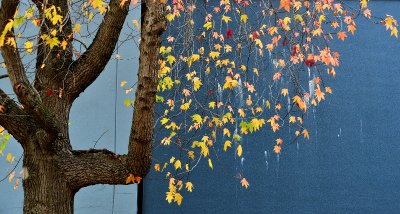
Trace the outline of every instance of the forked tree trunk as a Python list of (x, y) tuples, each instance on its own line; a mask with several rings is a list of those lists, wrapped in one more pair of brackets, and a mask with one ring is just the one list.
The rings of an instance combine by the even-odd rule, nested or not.
[[(127, 155), (115, 154), (107, 150), (73, 150), (69, 139), (68, 126), (69, 110), (75, 100), (89, 85), (93, 83), (104, 69), (112, 55), (129, 9), (129, 5), (121, 6), (121, 0), (111, 0), (108, 10), (91, 45), (77, 60), (73, 61), (72, 56), (72, 44), (65, 51), (60, 47), (51, 49), (45, 46), (44, 42), (40, 42), (37, 59), (37, 69), (33, 86), (28, 79), (24, 66), (17, 50), (9, 46), (0, 47), (2, 55), (6, 65), (10, 81), (16, 95), (23, 109), (0, 88), (0, 124), (20, 142), (24, 150), (23, 167), (26, 175), (23, 181), (24, 195), (24, 214), (73, 214), (74, 193), (87, 186), (101, 184), (126, 184), (126, 179), (130, 174), (143, 177), (149, 172), (151, 160), (151, 145), (153, 136), (155, 95), (157, 91), (157, 69), (158, 53), (162, 33), (165, 29), (166, 24), (163, 5), (157, 0), (142, 0), (142, 16), (140, 53), (138, 79), (134, 111)], [(19, 4), (19, 0), (2, 0), (0, 11), (0, 32), (9, 20), (12, 19)], [(66, 0), (47, 0), (48, 4), (58, 6), (63, 16), (68, 14), (69, 7)], [(71, 22), (67, 21), (62, 29), (63, 33), (56, 36), (63, 36), (72, 34)], [(45, 92), (49, 89), (60, 90), (57, 94), (50, 96)], [(14, 31), (7, 32), (7, 37), (14, 37)], [(46, 28), (42, 27), (40, 34), (46, 34)], [(41, 8), (42, 1), (33, 1)], [(39, 67), (43, 64), (47, 64), (43, 69)], [(59, 55), (65, 57), (60, 59)]]

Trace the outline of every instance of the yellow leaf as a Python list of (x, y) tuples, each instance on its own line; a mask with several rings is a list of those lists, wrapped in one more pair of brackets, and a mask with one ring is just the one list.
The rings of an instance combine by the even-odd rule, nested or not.
[(121, 81), (120, 86), (120, 87), (124, 87), (127, 83), (127, 81)]
[[(285, 17), (283, 20), (284, 24), (287, 25), (289, 23), (291, 23), (291, 18), (289, 17)], [(300, 15), (300, 17), (301, 17), (301, 16)]]
[(220, 56), (220, 52), (213, 51), (209, 53), (209, 56), (213, 59), (215, 59), (219, 57)]
[(201, 78), (195, 77), (193, 79), (193, 89), (194, 91), (198, 91), (200, 88), (202, 84), (201, 80), (199, 79)]
[(230, 137), (231, 135), (230, 131), (228, 130), (230, 129), (224, 128), (223, 131), (223, 135), (227, 135), (227, 137)]
[(78, 22), (77, 24), (75, 24), (73, 28), (73, 32), (76, 33), (80, 32), (81, 26)]
[(213, 166), (212, 161), (209, 157), (208, 162), (209, 166), (212, 170), (213, 168)]
[(45, 42), (46, 44), (50, 46), (51, 49), (55, 47), (53, 46), (59, 46), (60, 44), (60, 42), (57, 37), (48, 38), (50, 37), (48, 37)]
[(175, 16), (171, 13), (170, 13), (166, 15), (166, 19), (170, 22), (174, 20)]
[(139, 30), (140, 30), (140, 26), (138, 22), (139, 21), (135, 19), (133, 20), (132, 21), (133, 25)]
[(224, 144), (224, 148), (223, 148), (225, 152), (226, 152), (229, 147), (231, 147), (232, 143), (231, 141), (227, 140), (226, 140)]
[(188, 153), (188, 157), (192, 159), (196, 158), (195, 157), (195, 156), (193, 151), (189, 151)]
[(183, 196), (179, 193), (175, 193), (174, 199), (174, 203), (175, 202), (180, 206), (182, 202), (183, 198)]
[(212, 28), (212, 22), (207, 22), (202, 26), (208, 30), (211, 28)]
[(227, 23), (231, 21), (232, 21), (230, 17), (228, 16), (223, 15), (222, 18), (223, 21)]
[(172, 192), (166, 192), (166, 201), (167, 199), (168, 203), (171, 203), (174, 199), (174, 193)]
[(2, 47), (4, 45), (5, 37), (8, 32), (12, 30), (14, 21), (11, 18), (7, 24), (6, 24), (2, 33), (0, 37), (0, 47)]
[(391, 31), (391, 36), (396, 36), (394, 37), (398, 38), (398, 31), (397, 27), (393, 27), (393, 29)]
[(288, 94), (288, 89), (287, 88), (283, 88), (281, 92), (282, 95), (285, 96)]
[(240, 145), (239, 144), (236, 150), (238, 156), (241, 157), (242, 155), (243, 149), (242, 151), (242, 146)]
[(6, 157), (6, 161), (10, 163), (14, 162), (15, 159), (14, 158), (11, 153), (8, 153)]
[(194, 187), (193, 188), (193, 184), (190, 182), (186, 182), (185, 187), (187, 190), (187, 191), (192, 192)]
[(245, 113), (243, 109), (238, 109), (238, 112), (241, 117), (245, 117)]
[(267, 100), (266, 102), (266, 106), (269, 110), (270, 109), (270, 105), (271, 107), (269, 100)]
[(320, 15), (319, 19), (319, 23), (322, 24), (322, 22), (326, 20), (326, 16), (324, 15)]
[(210, 102), (209, 104), (209, 108), (214, 109), (216, 104), (216, 102)]
[(182, 168), (181, 165), (181, 161), (179, 160), (177, 160), (174, 164), (175, 169), (177, 170), (179, 167), (181, 169)]
[(290, 116), (289, 121), (291, 123), (295, 123), (296, 121), (296, 120), (295, 116)]
[(31, 41), (27, 41), (24, 45), (27, 53), (32, 53), (33, 49), (32, 50), (33, 44)]
[(175, 162), (175, 157), (173, 155), (170, 159), (170, 162), (171, 164)]
[(248, 18), (249, 17), (245, 14), (243, 14), (240, 16), (240, 20), (245, 23), (247, 22)]

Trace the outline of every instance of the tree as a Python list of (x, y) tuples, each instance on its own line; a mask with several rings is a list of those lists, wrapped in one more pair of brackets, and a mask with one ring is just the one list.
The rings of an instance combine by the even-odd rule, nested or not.
[[(65, 48), (60, 45), (51, 46), (52, 42), (66, 41), (70, 39), (73, 29), (70, 18), (63, 22), (58, 16), (67, 17), (70, 1), (49, 1), (46, 5), (39, 1), (35, 2), (43, 22), (40, 28), (36, 64), (36, 75), (32, 85), (29, 80), (17, 49), (11, 45), (3, 45), (1, 50), (11, 84), (22, 107), (2, 91), (0, 104), (1, 108), (0, 124), (19, 141), (24, 150), (24, 157), (23, 164), (29, 175), (23, 182), (24, 194), (24, 213), (73, 213), (73, 195), (82, 187), (97, 184), (124, 184), (129, 174), (144, 176), (149, 169), (151, 161), (151, 145), (155, 96), (157, 84), (156, 62), (161, 34), (165, 27), (162, 5), (158, 2), (150, 1), (142, 4), (142, 14), (143, 20), (141, 25), (140, 64), (138, 87), (136, 94), (135, 111), (132, 123), (132, 131), (130, 136), (129, 151), (127, 155), (117, 155), (105, 150), (95, 150), (79, 151), (73, 150), (68, 135), (68, 116), (70, 108), (74, 101), (98, 76), (102, 71), (112, 55), (122, 27), (129, 10), (129, 4), (120, 7), (120, 0), (114, 0), (109, 3), (109, 8), (102, 22), (92, 43), (88, 48), (77, 60), (73, 60), (73, 46), (69, 42)], [(7, 38), (14, 38), (13, 22), (15, 13), (20, 2), (15, 0), (7, 0), (1, 2), (0, 21), (0, 28)], [(44, 37), (51, 36), (48, 27), (61, 22), (63, 27), (50, 39)], [(60, 96), (45, 96), (51, 93), (56, 93), (56, 89)], [(50, 19), (44, 18), (48, 12), (52, 14)], [(15, 117), (16, 114), (24, 117)]]
[[(244, 148), (240, 141), (247, 134), (257, 131), (267, 123), (275, 133), (291, 124), (296, 128), (294, 141), (299, 137), (311, 138), (303, 123), (303, 115), (308, 109), (318, 105), (332, 89), (325, 85), (323, 76), (335, 76), (335, 69), (339, 64), (339, 53), (331, 51), (328, 44), (335, 36), (344, 42), (349, 32), (354, 34), (356, 27), (355, 18), (362, 16), (373, 22), (384, 24), (391, 34), (397, 37), (397, 21), (391, 16), (382, 19), (372, 16), (366, 0), (362, 0), (357, 6), (331, 0), (305, 1), (282, 0), (277, 4), (271, 1), (222, 0), (218, 2), (184, 0), (149, 0), (141, 2), (141, 23), (133, 22), (140, 30), (140, 53), (137, 89), (135, 94), (134, 107), (128, 154), (119, 155), (107, 150), (74, 150), (69, 139), (68, 127), (69, 111), (73, 103), (79, 96), (101, 73), (113, 54), (130, 5), (127, 0), (111, 0), (108, 4), (100, 0), (77, 1), (50, 0), (45, 2), (36, 0), (20, 16), (17, 9), (23, 3), (17, 0), (3, 0), (0, 9), (0, 48), (9, 80), (18, 102), (0, 89), (0, 125), (20, 143), (24, 150), (23, 171), (24, 213), (73, 213), (73, 195), (83, 187), (98, 184), (126, 184), (144, 177), (150, 169), (153, 141), (163, 146), (175, 145), (174, 150), (179, 152), (180, 158), (170, 157), (162, 163), (155, 163), (154, 170), (167, 173), (169, 191), (165, 193), (167, 202), (181, 204), (183, 196), (180, 192), (183, 186), (191, 193), (193, 186), (187, 176), (204, 157), (210, 168), (214, 168), (210, 151), (218, 146), (227, 152), (231, 146), (235, 154), (241, 158)], [(75, 37), (82, 23), (90, 26), (95, 13), (105, 14), (90, 45), (81, 53), (76, 53), (75, 45), (80, 42)], [(31, 54), (35, 51), (34, 79), (30, 80), (27, 74), (28, 67), (21, 54)], [(38, 35), (31, 37), (15, 31), (30, 22), (38, 28)], [(272, 147), (276, 154), (280, 154), (285, 141), (278, 136)], [(153, 129), (158, 125), (166, 136), (153, 140)], [(236, 176), (246, 189), (250, 185), (244, 175)], [(81, 9), (84, 17), (74, 18), (71, 14), (82, 12), (76, 8)], [(155, 113), (156, 101), (161, 104)], [(136, 5), (138, 1), (132, 0), (132, 5)], [(161, 46), (163, 32), (165, 40)]]

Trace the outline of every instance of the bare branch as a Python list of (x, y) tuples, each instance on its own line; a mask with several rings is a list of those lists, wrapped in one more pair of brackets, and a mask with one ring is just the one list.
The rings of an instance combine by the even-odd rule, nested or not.
[(73, 188), (77, 190), (83, 187), (98, 184), (125, 184), (126, 178), (128, 177), (129, 173), (126, 167), (127, 160), (126, 156), (118, 156), (111, 152), (107, 150), (96, 150), (92, 150), (82, 151), (74, 151), (72, 155), (67, 155), (59, 159), (61, 167), (65, 167), (64, 172), (67, 175), (68, 181)]
[(4, 91), (0, 89), (0, 125), (2, 126), (18, 140), (21, 144), (27, 141), (25, 140), (30, 137), (35, 132), (37, 128), (36, 129), (35, 123), (30, 115), (29, 115), (14, 102)]
[(86, 52), (76, 61), (72, 64), (72, 74), (67, 77), (65, 84), (66, 88), (66, 92), (70, 94), (72, 101), (91, 84), (92, 84), (104, 69), (112, 55), (116, 45), (125, 20), (129, 10), (129, 3), (122, 7), (120, 7), (120, 0), (111, 0), (110, 4), (110, 8), (107, 12), (92, 43)]

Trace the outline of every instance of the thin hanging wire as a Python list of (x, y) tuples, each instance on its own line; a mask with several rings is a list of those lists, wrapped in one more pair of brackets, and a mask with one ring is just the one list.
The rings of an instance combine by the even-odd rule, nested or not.
[[(115, 76), (115, 86), (114, 91), (115, 89), (114, 100), (114, 145), (113, 152), (116, 153), (117, 132), (117, 100), (118, 96), (117, 92), (118, 88), (118, 73), (119, 61), (119, 57), (116, 57)], [(114, 214), (115, 200), (115, 196), (116, 188), (114, 184), (113, 186), (112, 207), (112, 214)], [(116, 51), (116, 52), (119, 56), (119, 42), (117, 42)]]

